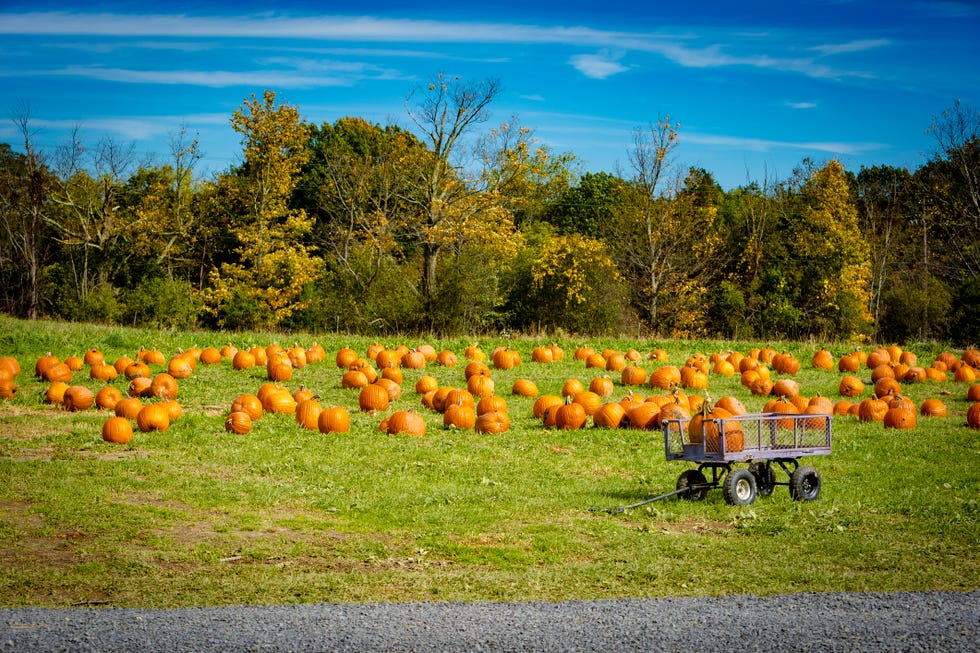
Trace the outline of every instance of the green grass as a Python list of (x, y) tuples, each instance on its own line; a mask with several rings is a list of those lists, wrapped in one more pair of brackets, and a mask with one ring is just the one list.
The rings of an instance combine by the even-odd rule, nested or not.
[[(615, 515), (588, 510), (629, 504), (672, 489), (686, 462), (666, 462), (660, 432), (617, 430), (548, 431), (531, 416), (531, 402), (508, 393), (515, 378), (532, 378), (543, 393), (556, 393), (569, 376), (587, 382), (596, 374), (571, 356), (578, 344), (644, 352), (663, 346), (676, 366), (696, 352), (743, 351), (758, 343), (564, 340), (565, 362), (548, 364), (530, 363), (535, 340), (485, 340), (483, 351), (508, 342), (519, 349), (524, 363), (515, 370), (493, 372), (498, 392), (509, 400), (512, 427), (497, 437), (442, 428), (441, 415), (423, 409), (413, 385), (421, 373), (435, 375), (442, 384), (462, 385), (466, 340), (425, 341), (458, 353), (458, 367), (405, 370), (404, 393), (391, 409), (415, 408), (427, 416), (426, 438), (384, 435), (376, 430), (382, 416), (358, 412), (356, 391), (343, 390), (333, 356), (345, 344), (363, 352), (371, 341), (361, 337), (157, 332), (0, 318), (0, 353), (21, 361), (20, 396), (0, 403), (0, 606), (112, 605), (149, 607), (316, 602), (538, 600), (819, 591), (964, 590), (980, 587), (977, 554), (980, 434), (965, 427), (966, 384), (951, 382), (910, 384), (905, 392), (917, 402), (936, 395), (950, 407), (947, 419), (919, 418), (916, 430), (900, 432), (848, 418), (835, 419), (833, 454), (807, 459), (823, 476), (823, 492), (816, 502), (794, 503), (785, 487), (747, 507), (731, 507), (716, 490), (703, 503), (669, 499)], [(72, 414), (40, 401), (48, 384), (32, 379), (35, 359), (49, 351), (62, 358), (98, 347), (110, 361), (146, 346), (171, 354), (194, 345), (311, 344), (318, 340), (328, 351), (328, 361), (298, 370), (286, 387), (306, 386), (319, 394), (323, 404), (349, 407), (353, 429), (343, 436), (304, 431), (290, 415), (264, 415), (246, 437), (226, 434), (222, 423), (233, 398), (265, 383), (264, 370), (234, 371), (227, 360), (216, 366), (198, 365), (193, 376), (179, 384), (184, 416), (163, 433), (137, 433), (130, 445), (109, 445), (99, 435), (106, 413), (95, 410)], [(817, 343), (772, 343), (797, 355), (802, 364), (797, 379), (804, 394), (836, 397), (840, 373), (815, 370), (808, 364)], [(711, 375), (710, 396), (735, 394), (754, 412), (764, 403), (730, 378)], [(941, 350), (913, 346), (925, 365)], [(387, 345), (422, 343), (417, 337), (383, 341)], [(73, 381), (99, 388), (80, 371)], [(842, 344), (832, 349), (836, 357), (851, 350)]]

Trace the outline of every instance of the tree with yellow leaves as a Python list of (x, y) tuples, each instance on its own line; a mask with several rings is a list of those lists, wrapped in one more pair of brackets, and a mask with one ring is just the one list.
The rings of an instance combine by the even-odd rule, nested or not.
[(822, 167), (811, 172), (802, 189), (802, 212), (793, 226), (792, 249), (796, 258), (797, 304), (809, 325), (810, 333), (825, 337), (856, 338), (868, 332), (871, 319), (869, 312), (869, 285), (871, 272), (869, 248), (860, 231), (857, 208), (845, 170), (838, 160), (832, 160)]
[(239, 207), (228, 219), (230, 235), (237, 240), (233, 258), (211, 272), (211, 288), (206, 297), (206, 304), (221, 326), (270, 328), (277, 325), (303, 306), (300, 296), (305, 286), (315, 280), (321, 268), (321, 262), (311, 254), (303, 239), (312, 228), (312, 221), (303, 210), (290, 208), (289, 201), (302, 167), (308, 157), (308, 130), (296, 107), (277, 102), (275, 91), (266, 90), (260, 100), (253, 94), (233, 115), (231, 122), (233, 128), (242, 135), (244, 162), (228, 185), (229, 205)]

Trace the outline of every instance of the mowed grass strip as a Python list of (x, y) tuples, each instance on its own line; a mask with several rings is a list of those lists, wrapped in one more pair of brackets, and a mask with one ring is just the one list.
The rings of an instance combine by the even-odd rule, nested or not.
[[(703, 503), (669, 499), (615, 515), (589, 510), (631, 504), (672, 489), (686, 462), (666, 462), (661, 432), (620, 429), (547, 430), (531, 415), (532, 400), (509, 394), (516, 378), (533, 379), (542, 393), (558, 394), (569, 377), (587, 383), (603, 372), (574, 359), (575, 347), (669, 352), (668, 364), (682, 366), (688, 356), (763, 346), (767, 343), (561, 339), (563, 362), (531, 363), (531, 349), (551, 339), (487, 339), (479, 345), (488, 355), (498, 344), (517, 348), (523, 361), (516, 369), (492, 371), (497, 391), (509, 405), (511, 430), (497, 436), (443, 428), (441, 415), (423, 407), (413, 385), (422, 374), (433, 375), (442, 385), (465, 386), (463, 350), (473, 339), (385, 338), (385, 346), (428, 344), (457, 353), (458, 366), (403, 370), (403, 394), (386, 413), (373, 415), (357, 410), (357, 391), (343, 389), (333, 355), (347, 345), (363, 354), (376, 339), (330, 335), (171, 333), (0, 318), (0, 356), (16, 356), (22, 367), (17, 398), (0, 401), (0, 604), (7, 606), (107, 605), (140, 607), (315, 602), (550, 600), (815, 591), (964, 590), (980, 587), (977, 559), (980, 434), (965, 427), (967, 385), (953, 381), (907, 384), (902, 391), (918, 404), (927, 397), (941, 397), (950, 409), (946, 418), (920, 418), (914, 430), (898, 431), (847, 417), (835, 418), (833, 454), (807, 459), (823, 476), (823, 493), (815, 502), (793, 502), (785, 486), (747, 507), (731, 507), (716, 490)], [(106, 444), (99, 433), (108, 412), (91, 409), (74, 414), (42, 402), (48, 384), (33, 378), (34, 361), (48, 351), (62, 358), (98, 348), (109, 361), (153, 347), (169, 356), (189, 348), (228, 344), (239, 347), (320, 343), (328, 360), (296, 370), (286, 387), (313, 389), (323, 406), (342, 405), (351, 412), (351, 432), (329, 435), (300, 428), (292, 415), (262, 415), (248, 435), (230, 435), (222, 424), (234, 398), (267, 383), (264, 367), (236, 372), (229, 361), (198, 366), (177, 395), (184, 412), (166, 432), (136, 433), (129, 445)], [(793, 377), (807, 397), (819, 394), (836, 399), (841, 373), (812, 369), (810, 359), (819, 343), (774, 343), (799, 357), (802, 369)], [(402, 408), (424, 414), (428, 433), (421, 439), (378, 432), (381, 419)], [(703, 396), (738, 396), (752, 412), (761, 410), (764, 399), (752, 396), (735, 377), (712, 375)], [(942, 349), (933, 345), (916, 351), (925, 365)], [(71, 381), (98, 390), (84, 369)], [(616, 400), (629, 391), (613, 372)], [(632, 390), (644, 396), (661, 392), (644, 385)], [(854, 349), (840, 344), (830, 348), (837, 357)], [(665, 363), (643, 360), (648, 373)]]

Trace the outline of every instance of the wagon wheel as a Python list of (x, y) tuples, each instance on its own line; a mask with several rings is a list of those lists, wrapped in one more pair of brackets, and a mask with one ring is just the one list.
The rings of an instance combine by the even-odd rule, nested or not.
[(775, 489), (776, 483), (775, 472), (769, 464), (765, 463), (752, 463), (749, 467), (749, 472), (754, 476), (756, 484), (758, 495), (762, 497), (767, 497), (771, 495)]
[(748, 505), (754, 502), (757, 494), (757, 489), (754, 475), (745, 469), (732, 469), (727, 475), (724, 483), (723, 490), (725, 500), (732, 505)]
[(681, 492), (679, 496), (692, 501), (700, 501), (705, 499), (708, 491), (707, 482), (706, 478), (700, 470), (688, 469), (681, 473), (677, 480), (676, 489)]
[(820, 494), (822, 483), (819, 472), (812, 466), (806, 465), (798, 468), (791, 474), (790, 479), (789, 488), (791, 496), (794, 500), (801, 501), (811, 501), (816, 499)]

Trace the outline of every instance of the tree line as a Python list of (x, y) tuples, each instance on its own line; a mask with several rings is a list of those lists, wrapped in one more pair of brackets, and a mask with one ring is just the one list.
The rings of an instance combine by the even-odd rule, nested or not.
[(42, 317), (151, 327), (286, 330), (375, 334), (421, 332), (448, 335), (509, 332), (682, 337), (904, 341), (938, 339), (964, 345), (980, 343), (980, 164), (980, 113), (956, 102), (929, 126), (936, 152), (915, 171), (883, 165), (848, 172), (839, 162), (804, 159), (787, 179), (765, 178), (725, 192), (706, 169), (680, 167), (674, 160), (681, 127), (666, 116), (634, 131), (627, 173), (580, 172), (574, 154), (556, 152), (538, 142), (516, 118), (488, 129), (489, 108), (500, 89), (497, 80), (472, 82), (440, 75), (407, 97), (409, 129), (348, 117), (315, 126), (270, 90), (248, 97), (229, 119), (242, 141), (242, 162), (206, 179), (195, 176), (201, 145), (184, 130), (173, 135), (164, 162), (137, 161), (134, 148), (105, 140), (89, 146), (75, 134), (52, 152), (35, 147), (29, 111), (13, 115), (22, 141), (0, 147), (0, 310), (29, 320)]

